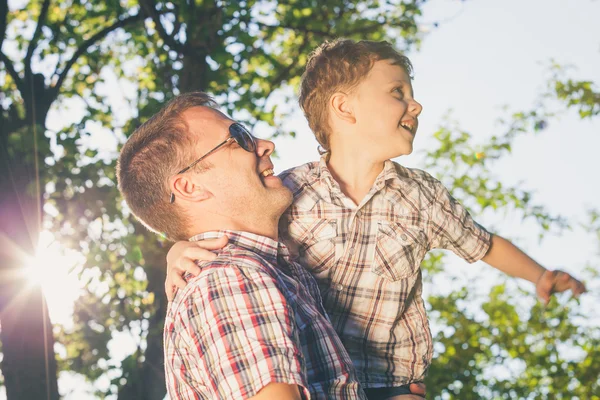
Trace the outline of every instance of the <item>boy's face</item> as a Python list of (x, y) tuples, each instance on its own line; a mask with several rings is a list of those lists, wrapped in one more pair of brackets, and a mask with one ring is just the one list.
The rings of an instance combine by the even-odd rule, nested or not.
[(413, 147), (413, 142), (418, 126), (418, 116), (422, 110), (422, 106), (413, 98), (413, 92), (410, 78), (404, 69), (400, 66), (392, 64), (390, 60), (381, 60), (375, 62), (368, 76), (352, 91), (349, 100), (356, 119), (354, 140), (377, 162), (412, 153)]

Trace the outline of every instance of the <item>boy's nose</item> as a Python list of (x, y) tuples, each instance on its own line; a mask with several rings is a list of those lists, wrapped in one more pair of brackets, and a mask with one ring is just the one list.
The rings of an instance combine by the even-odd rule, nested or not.
[(262, 139), (255, 138), (256, 144), (256, 153), (259, 158), (270, 156), (273, 152), (275, 148), (275, 144), (271, 141)]
[(419, 116), (422, 111), (423, 108), (421, 104), (415, 100), (413, 99), (410, 104), (409, 108), (411, 112), (412, 113), (416, 116)]

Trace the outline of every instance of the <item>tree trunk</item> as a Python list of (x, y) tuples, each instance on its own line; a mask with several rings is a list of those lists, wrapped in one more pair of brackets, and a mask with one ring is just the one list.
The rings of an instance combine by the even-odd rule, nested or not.
[[(35, 179), (35, 174), (27, 161), (32, 156), (18, 152), (16, 156), (9, 153), (6, 132), (2, 132), (0, 156), (0, 339), (2, 343), (3, 355), (2, 367), (8, 400), (17, 400), (58, 399), (57, 370), (54, 352), (54, 338), (46, 304), (40, 287), (31, 284), (29, 277), (24, 274), (24, 258), (33, 256), (39, 233), (39, 219), (40, 211), (36, 191), (32, 189)], [(4, 117), (0, 126), (6, 126)]]
[(185, 55), (183, 59), (183, 67), (180, 73), (180, 80), (178, 83), (178, 88), (182, 93), (194, 91), (206, 91), (208, 84), (207, 74), (208, 72), (208, 66), (206, 62), (206, 54), (202, 52), (197, 52), (191, 51), (190, 53)]
[(2, 290), (0, 320), (2, 327), (0, 333), (3, 351), (2, 371), (4, 376), (6, 391), (8, 400), (55, 400), (59, 398), (57, 383), (57, 369), (53, 346), (54, 342), (51, 325), (46, 306), (40, 287), (27, 288), (27, 278), (22, 279), (12, 279), (7, 285), (4, 281), (1, 285)]
[(134, 374), (127, 375), (127, 383), (119, 390), (118, 399), (128, 400), (136, 398), (148, 400), (163, 400), (166, 394), (166, 386), (164, 368), (164, 352), (163, 341), (164, 321), (168, 302), (164, 289), (164, 284), (166, 277), (166, 262), (161, 262), (166, 259), (167, 248), (157, 239), (155, 234), (149, 232), (140, 224), (135, 222), (136, 232), (143, 232), (147, 237), (146, 244), (143, 249), (144, 258), (151, 261), (145, 268), (148, 280), (147, 291), (154, 294), (154, 312), (148, 320), (148, 334), (146, 338), (147, 345), (144, 355), (144, 361), (138, 364), (139, 370)]
[[(24, 269), (27, 259), (34, 256), (40, 230), (42, 197), (38, 189), (36, 157), (40, 160), (33, 147), (33, 143), (48, 140), (44, 136), (44, 123), (48, 110), (45, 94), (40, 88), (26, 86), (37, 106), (27, 105), (25, 119), (15, 118), (14, 109), (0, 110), (0, 299), (0, 339), (3, 351), (2, 367), (8, 400), (58, 399), (57, 368), (54, 350), (54, 337), (46, 303), (40, 287), (32, 284)], [(34, 136), (35, 128), (38, 136)]]

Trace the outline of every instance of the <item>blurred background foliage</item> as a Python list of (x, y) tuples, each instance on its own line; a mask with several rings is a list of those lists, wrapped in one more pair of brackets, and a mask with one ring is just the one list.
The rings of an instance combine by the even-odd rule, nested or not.
[[(281, 1), (139, 0), (31, 0), (9, 8), (8, 0), (0, 0), (0, 115), (1, 167), (0, 174), (2, 247), (13, 245), (32, 255), (40, 230), (50, 230), (65, 247), (79, 251), (86, 260), (78, 275), (85, 283), (84, 292), (75, 305), (72, 326), (51, 326), (39, 289), (23, 294), (26, 280), (13, 278), (22, 266), (10, 252), (0, 252), (0, 305), (2, 373), (8, 399), (58, 398), (57, 375), (62, 371), (73, 371), (92, 383), (109, 376), (110, 385), (96, 386), (98, 398), (139, 399), (163, 399), (166, 394), (163, 367), (162, 331), (167, 300), (164, 292), (165, 256), (170, 244), (145, 230), (127, 211), (116, 187), (115, 166), (118, 148), (106, 152), (90, 139), (100, 128), (109, 131), (120, 145), (132, 131), (177, 93), (200, 89), (212, 93), (229, 113), (253, 126), (258, 120), (273, 127), (273, 135), (296, 135), (282, 126), (295, 100), (293, 95), (310, 51), (325, 40), (341, 36), (357, 39), (388, 40), (404, 51), (417, 49), (422, 38), (417, 23), (424, 1), (292, 0)], [(597, 399), (600, 392), (600, 332), (585, 322), (575, 300), (554, 301), (549, 308), (520, 299), (533, 296), (507, 281), (500, 282), (488, 293), (477, 293), (475, 280), (445, 295), (435, 294), (427, 299), (435, 329), (436, 355), (426, 384), (432, 397), (453, 399), (502, 398), (562, 398)], [(536, 203), (532, 192), (522, 185), (504, 185), (493, 172), (494, 162), (510, 154), (515, 139), (521, 135), (542, 135), (547, 123), (569, 109), (576, 109), (582, 119), (599, 118), (600, 92), (596, 82), (572, 80), (560, 65), (551, 65), (552, 76), (537, 108), (508, 114), (499, 121), (504, 133), (480, 144), (448, 117), (434, 134), (437, 146), (428, 150), (424, 167), (438, 176), (476, 216), (490, 210), (511, 209), (538, 225), (540, 237), (578, 225)], [(111, 359), (108, 348), (114, 333), (125, 332), (135, 337), (136, 350), (122, 361)], [(584, 229), (598, 238), (599, 253), (590, 262), (585, 279), (597, 282), (600, 251), (600, 221), (598, 210), (590, 210)], [(434, 284), (444, 271), (445, 253), (431, 253), (423, 265), (427, 283)], [(61, 110), (68, 117), (59, 129), (49, 129), (47, 122), (50, 110)], [(126, 104), (116, 103), (107, 88), (112, 82), (128, 93)]]

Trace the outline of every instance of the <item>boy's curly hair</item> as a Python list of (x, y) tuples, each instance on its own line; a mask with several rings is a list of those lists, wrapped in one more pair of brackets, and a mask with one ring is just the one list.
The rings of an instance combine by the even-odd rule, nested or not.
[(324, 150), (329, 151), (329, 138), (330, 128), (328, 122), (327, 104), (331, 96), (336, 92), (342, 90), (351, 90), (361, 82), (368, 74), (376, 61), (383, 60), (389, 60), (403, 68), (410, 77), (412, 77), (412, 64), (407, 57), (399, 53), (386, 41), (355, 41), (348, 39), (336, 39), (322, 44), (311, 53), (301, 80), (300, 88), (299, 103), (317, 140)]

